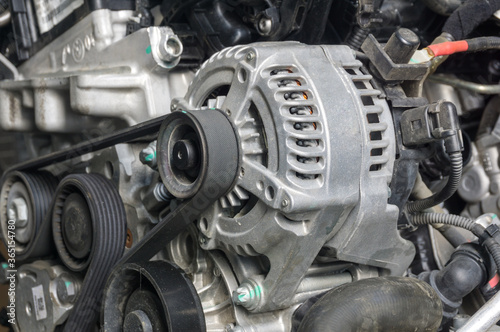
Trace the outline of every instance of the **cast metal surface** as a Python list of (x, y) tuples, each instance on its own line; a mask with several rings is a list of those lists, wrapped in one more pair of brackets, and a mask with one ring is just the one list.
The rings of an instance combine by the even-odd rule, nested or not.
[[(293, 304), (294, 293), (321, 248), (326, 244), (338, 259), (385, 268), (394, 274), (403, 273), (413, 256), (413, 247), (400, 238), (394, 226), (398, 215), (398, 208), (386, 204), (395, 152), (393, 125), (387, 103), (378, 97), (380, 93), (369, 84), (371, 77), (360, 72), (361, 64), (347, 47), (337, 46), (309, 47), (296, 43), (268, 43), (230, 48), (214, 55), (200, 68), (184, 99), (172, 101), (177, 110), (218, 108), (225, 112), (237, 130), (242, 157), (238, 179), (231, 192), (203, 212), (198, 222), (202, 248), (209, 250), (218, 249), (248, 257), (267, 257), (270, 270), (248, 274), (237, 268), (236, 273), (250, 297), (243, 294), (240, 304), (255, 312), (269, 311), (287, 307)], [(371, 233), (373, 240), (355, 236), (359, 228)], [(328, 82), (322, 82), (320, 77), (329, 77)]]
[(173, 73), (168, 71), (178, 64), (182, 47), (182, 43), (169, 27), (153, 27), (142, 29), (126, 37), (126, 27), (133, 11), (112, 11), (103, 9), (94, 11), (19, 67), (14, 81), (0, 81), (0, 128), (11, 131), (29, 131), (36, 130), (53, 133), (78, 133), (84, 130), (93, 130), (102, 126), (102, 118), (120, 119), (130, 126), (168, 112), (171, 98), (182, 96), (185, 92), (193, 74), (187, 70), (178, 70)]
[(79, 295), (82, 279), (78, 276), (72, 275), (69, 270), (53, 261), (36, 261), (32, 263), (23, 265), (17, 272), (18, 280), (16, 298), (16, 302), (17, 324), (20, 331), (52, 331), (66, 320), (74, 306), (74, 299)]

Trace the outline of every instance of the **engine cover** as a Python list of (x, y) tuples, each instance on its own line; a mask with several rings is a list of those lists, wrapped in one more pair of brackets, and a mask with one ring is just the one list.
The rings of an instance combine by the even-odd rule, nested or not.
[(172, 110), (215, 108), (223, 110), (233, 124), (239, 140), (240, 156), (240, 173), (233, 190), (203, 213), (198, 222), (202, 246), (205, 250), (222, 249), (230, 257), (249, 257), (260, 262), (257, 274), (233, 260), (234, 271), (252, 296), (243, 305), (252, 311), (266, 311), (289, 307), (302, 279), (322, 248), (322, 254), (340, 260), (378, 267), (394, 275), (401, 275), (414, 257), (414, 246), (401, 238), (397, 230), (398, 207), (386, 203), (390, 194), (389, 185), (396, 153), (394, 126), (387, 102), (371, 84), (372, 76), (366, 74), (350, 48), (343, 46), (308, 46), (294, 42), (257, 44), (229, 48), (213, 55), (198, 71), (185, 98), (172, 101)]

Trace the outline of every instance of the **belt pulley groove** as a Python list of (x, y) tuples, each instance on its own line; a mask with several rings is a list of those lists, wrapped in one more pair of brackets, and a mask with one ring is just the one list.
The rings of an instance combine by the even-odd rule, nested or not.
[[(75, 305), (65, 325), (64, 331), (87, 331), (91, 330), (96, 320), (103, 288), (107, 278), (112, 268), (122, 255), (125, 246), (126, 234), (126, 217), (124, 207), (118, 192), (112, 183), (101, 175), (95, 174), (72, 174), (63, 179), (59, 185), (54, 203), (53, 220), (53, 229), (54, 239), (60, 256), (66, 266), (73, 270), (80, 271), (88, 267), (81, 290)], [(79, 264), (65, 246), (65, 241), (61, 233), (62, 211), (61, 206), (65, 203), (64, 198), (68, 197), (68, 192), (79, 192), (85, 199), (90, 211), (92, 230), (92, 244), (90, 253), (83, 264)]]

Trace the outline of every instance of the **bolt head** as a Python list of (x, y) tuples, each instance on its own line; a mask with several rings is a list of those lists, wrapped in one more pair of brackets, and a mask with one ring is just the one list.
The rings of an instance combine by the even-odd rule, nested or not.
[(60, 276), (57, 281), (56, 286), (57, 296), (60, 301), (65, 304), (72, 303), (73, 303), (76, 298), (76, 295), (77, 287), (75, 283), (72, 279), (65, 276)]
[(21, 228), (26, 227), (28, 221), (28, 217), (29, 211), (27, 203), (25, 199), (21, 197), (16, 197), (18, 198), (13, 199), (8, 209), (8, 218), (11, 220), (15, 220), (17, 228)]
[(242, 304), (247, 303), (250, 299), (250, 294), (249, 290), (245, 287), (238, 287), (234, 293), (233, 291), (233, 301), (237, 304)]
[(155, 167), (157, 163), (156, 153), (156, 149), (151, 145), (149, 145), (149, 146), (142, 150), (139, 155), (139, 158), (142, 164), (147, 165), (151, 167)]
[(158, 48), (158, 54), (161, 60), (168, 62), (173, 62), (177, 60), (181, 55), (183, 51), (183, 47), (181, 42), (176, 36), (168, 35), (164, 35), (161, 39)]
[(270, 34), (272, 30), (272, 21), (270, 18), (266, 17), (263, 17), (259, 20), (258, 25), (258, 31), (261, 35), (266, 36)]
[(246, 58), (249, 61), (253, 60), (255, 57), (255, 53), (252, 51), (251, 51), (247, 53)]
[(283, 208), (284, 206), (284, 208), (287, 207), (289, 205), (289, 201), (288, 199), (284, 199), (281, 204)]

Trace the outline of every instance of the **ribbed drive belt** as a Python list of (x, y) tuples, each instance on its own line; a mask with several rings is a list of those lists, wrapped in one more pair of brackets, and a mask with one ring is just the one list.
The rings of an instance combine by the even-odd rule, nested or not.
[[(171, 151), (165, 151), (167, 143), (162, 140), (162, 132), (166, 131), (169, 123), (173, 123), (181, 119), (192, 124), (200, 141), (200, 174), (196, 182), (200, 181), (198, 190), (191, 199), (186, 200), (159, 222), (144, 238), (125, 254), (118, 264), (133, 263), (149, 260), (179, 234), (190, 224), (207, 208), (228, 192), (233, 185), (238, 174), (239, 164), (238, 140), (233, 126), (222, 112), (214, 109), (199, 111), (183, 112), (175, 112), (169, 115), (165, 120), (160, 130), (157, 152), (159, 163), (163, 160), (168, 163), (168, 159), (159, 155), (171, 155)], [(164, 182), (170, 181), (165, 177), (164, 172), (160, 171)], [(157, 166), (161, 168), (162, 164)]]
[[(115, 266), (114, 271), (123, 264), (143, 261), (147, 261), (162, 249), (173, 239), (190, 225), (200, 214), (204, 210), (229, 191), (236, 179), (239, 161), (238, 144), (234, 128), (225, 116), (221, 116), (222, 112), (214, 110), (208, 110), (203, 112), (212, 113), (212, 117), (203, 116), (203, 130), (199, 134), (205, 148), (202, 152), (202, 158), (203, 176), (200, 180), (201, 184), (198, 191), (191, 199), (185, 200), (173, 211), (167, 215), (120, 259)], [(151, 135), (153, 140), (162, 124), (168, 122), (170, 117), (177, 117), (176, 112), (171, 114), (157, 118), (100, 138), (81, 143), (73, 147), (22, 163), (8, 169), (3, 175), (2, 183), (9, 172), (35, 170), (122, 143), (130, 142)], [(102, 298), (87, 298), (81, 295), (74, 307), (86, 310), (93, 310), (87, 318), (84, 312), (73, 312), (64, 331), (87, 331), (89, 327), (85, 320), (95, 315)], [(92, 256), (92, 273), (99, 281), (94, 288), (101, 288), (100, 281), (106, 279), (110, 267), (100, 263), (116, 261), (119, 257), (103, 259), (104, 255), (111, 253), (93, 251)], [(35, 239), (30, 253), (38, 253), (36, 249), (41, 247), (50, 225), (50, 217), (46, 216), (41, 231)], [(96, 293), (90, 280), (86, 281), (88, 287), (83, 295)]]

